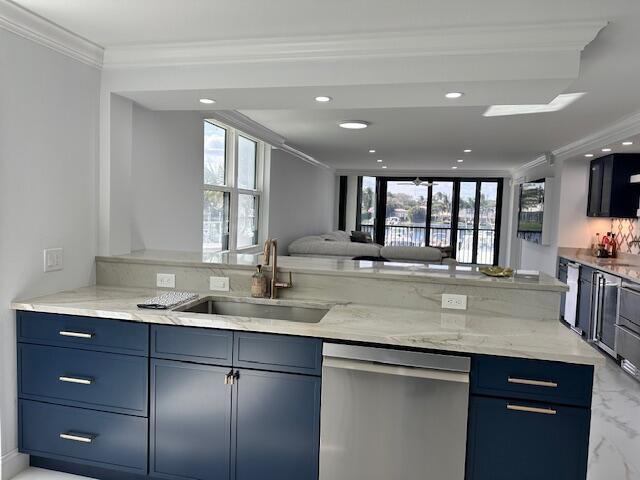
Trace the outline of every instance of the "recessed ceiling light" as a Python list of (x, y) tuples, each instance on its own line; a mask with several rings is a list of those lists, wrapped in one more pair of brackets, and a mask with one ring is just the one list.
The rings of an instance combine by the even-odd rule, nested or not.
[(473, 151), (470, 149), (466, 149), (465, 148), (464, 153), (470, 153)]
[(458, 163), (462, 163), (465, 161), (462, 159), (458, 159), (457, 161)]
[(536, 104), (514, 105), (491, 105), (483, 114), (483, 116), (488, 117), (538, 113), (553, 112), (558, 111), (563, 109), (586, 94), (585, 92), (575, 92), (577, 93), (563, 94), (559, 95), (548, 104)]
[(449, 99), (456, 99), (460, 98), (465, 94), (462, 92), (450, 92), (445, 94), (445, 97)]
[(339, 123), (340, 128), (351, 129), (363, 129), (368, 127), (369, 123), (365, 121), (357, 120), (350, 120)]
[(456, 166), (453, 166), (450, 168), (454, 170), (457, 169), (459, 168)]
[(590, 158), (594, 157), (594, 154), (589, 153), (584, 155), (586, 156), (584, 157)]
[(382, 169), (387, 169), (388, 168), (385, 164), (384, 166), (383, 164)]
[(621, 145), (628, 146), (633, 145), (633, 142), (631, 141), (626, 141), (621, 143), (623, 144)]
[(199, 102), (203, 104), (214, 104), (215, 102), (215, 100), (206, 98), (203, 98), (199, 99)]
[(371, 149), (370, 148), (369, 153), (376, 153), (376, 150), (375, 149)]
[(331, 97), (327, 96), (316, 96), (315, 99), (316, 102), (322, 103), (326, 103), (331, 101), (332, 99)]
[(381, 159), (377, 159), (376, 161), (377, 163), (381, 163), (384, 161)]
[(602, 152), (610, 152), (613, 150), (610, 148), (604, 148), (603, 147)]

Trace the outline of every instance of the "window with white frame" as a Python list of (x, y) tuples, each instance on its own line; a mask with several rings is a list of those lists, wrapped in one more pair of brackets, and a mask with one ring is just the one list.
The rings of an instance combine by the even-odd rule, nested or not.
[(260, 241), (259, 222), (263, 176), (263, 161), (266, 144), (233, 128), (213, 120), (204, 120), (204, 175), (203, 198), (203, 252), (234, 251), (256, 247)]

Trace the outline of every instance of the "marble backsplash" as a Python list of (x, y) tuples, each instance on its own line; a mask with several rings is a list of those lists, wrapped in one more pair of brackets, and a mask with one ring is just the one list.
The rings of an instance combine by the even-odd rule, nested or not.
[(640, 240), (640, 225), (637, 219), (612, 219), (611, 231), (615, 234), (618, 241), (619, 248), (619, 252), (640, 255), (640, 246), (638, 243), (630, 244), (631, 240)]

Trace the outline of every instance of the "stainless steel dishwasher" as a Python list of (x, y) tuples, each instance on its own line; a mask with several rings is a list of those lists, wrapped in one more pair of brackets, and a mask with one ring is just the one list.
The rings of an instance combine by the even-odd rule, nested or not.
[(320, 457), (320, 480), (464, 480), (468, 408), (470, 359), (465, 357), (326, 343), (323, 348), (323, 366)]

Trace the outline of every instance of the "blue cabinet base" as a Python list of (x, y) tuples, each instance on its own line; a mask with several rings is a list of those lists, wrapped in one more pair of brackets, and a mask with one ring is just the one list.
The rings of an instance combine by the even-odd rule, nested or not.
[(144, 475), (128, 473), (117, 470), (113, 470), (85, 465), (75, 463), (56, 460), (34, 456), (30, 456), (30, 466), (40, 468), (93, 478), (99, 480), (160, 480)]

